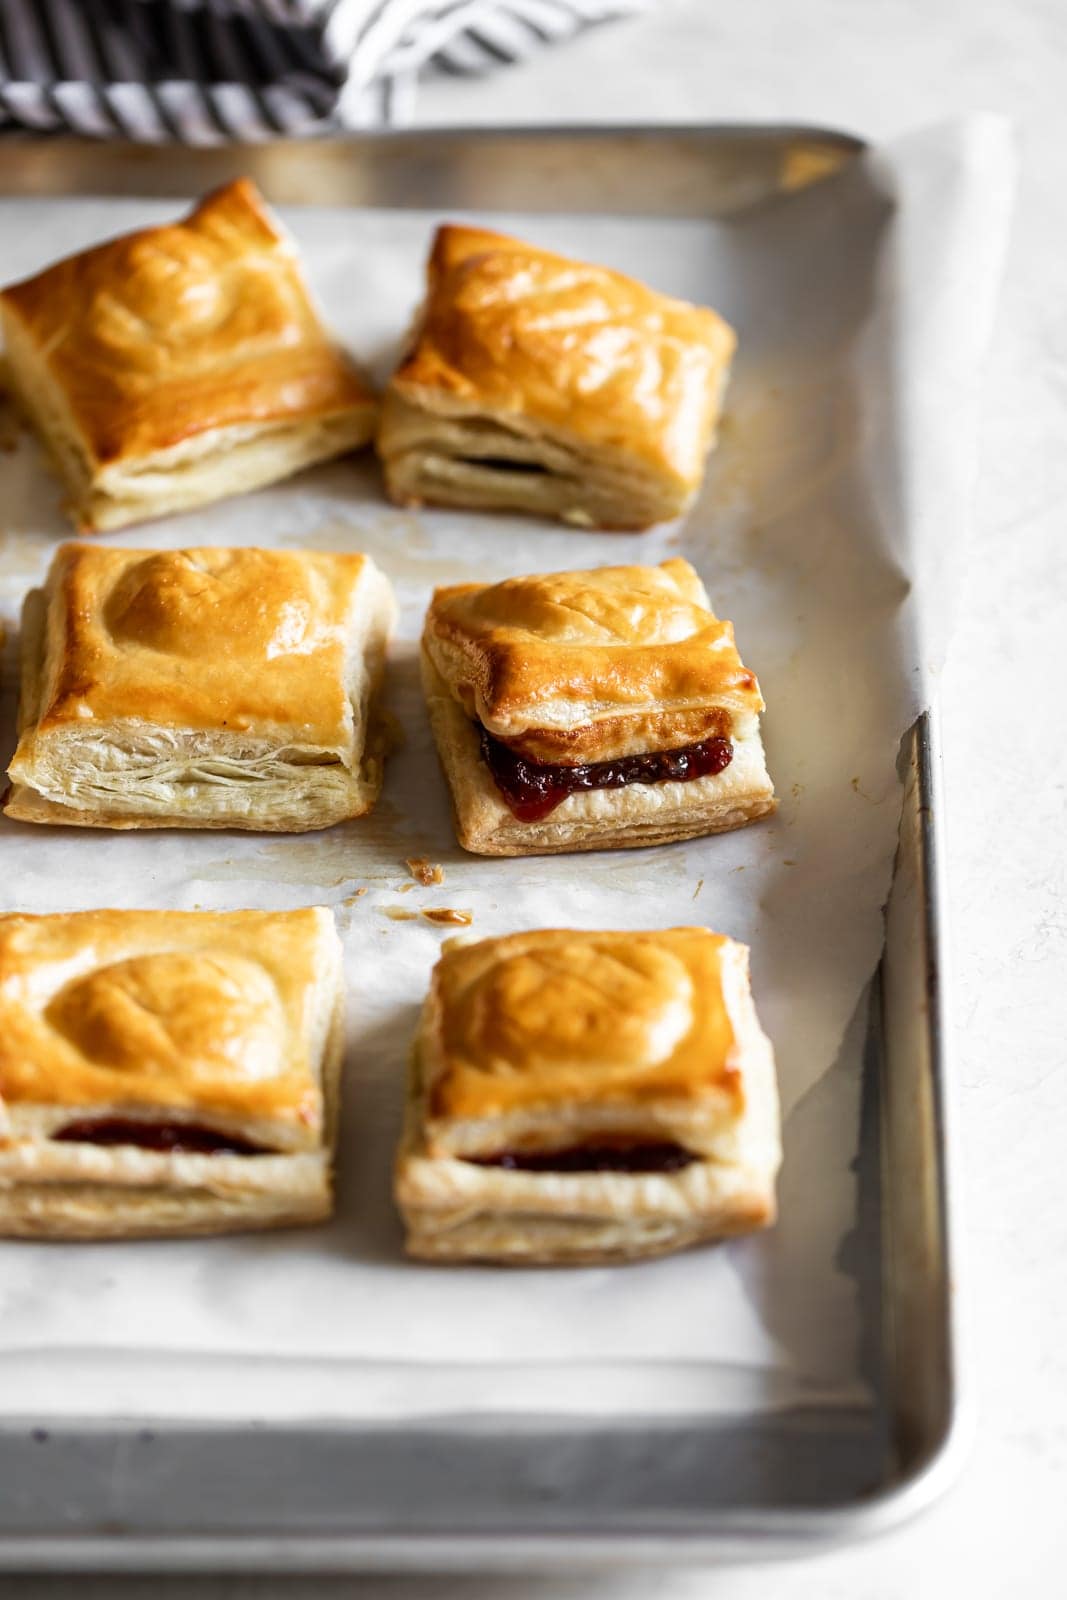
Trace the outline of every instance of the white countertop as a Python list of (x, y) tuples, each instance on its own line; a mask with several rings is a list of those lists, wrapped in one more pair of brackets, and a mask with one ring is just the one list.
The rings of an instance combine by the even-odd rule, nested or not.
[[(353, 1594), (377, 1600), (680, 1600), (713, 1595), (719, 1600), (786, 1600), (811, 1593), (823, 1600), (909, 1600), (1063, 1595), (1067, 1549), (1067, 1192), (1064, 1144), (1067, 957), (1067, 711), (1067, 47), (1066, 0), (722, 0), (661, 0), (648, 17), (599, 30), (526, 66), (475, 82), (442, 80), (422, 92), (421, 123), (627, 121), (808, 120), (879, 138), (976, 108), (1009, 112), (1020, 126), (1022, 169), (1017, 215), (989, 380), (973, 556), (942, 694), (959, 1075), (956, 1093), (965, 1194), (964, 1285), (970, 1334), (966, 1356), (979, 1406), (977, 1440), (955, 1489), (920, 1520), (878, 1542), (771, 1569), (563, 1580), (439, 1580), (97, 1579), (77, 1584), (77, 1594), (119, 1600), (324, 1599)], [(25, 1597), (70, 1595), (70, 1579), (17, 1579), (0, 1588)]]

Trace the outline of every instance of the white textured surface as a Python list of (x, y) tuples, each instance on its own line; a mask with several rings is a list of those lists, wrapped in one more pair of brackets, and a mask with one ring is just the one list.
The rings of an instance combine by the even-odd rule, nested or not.
[(317, 1582), (134, 1580), (13, 1580), (7, 1592), (31, 1598), (76, 1594), (110, 1600), (341, 1600), (704, 1600), (784, 1600), (811, 1595), (823, 1600), (998, 1600), (1002, 1595), (1052, 1600), (1065, 1592), (1067, 1457), (1067, 1294), (1063, 1141), (1067, 852), (1064, 827), (1067, 600), (1067, 298), (1064, 291), (1067, 203), (1062, 154), (1067, 137), (1067, 7), (1059, 0), (749, 0), (662, 0), (654, 15), (601, 33), (480, 85), (447, 82), (426, 93), (421, 109), (425, 122), (802, 119), (843, 126), (875, 138), (976, 107), (1009, 111), (1021, 124), (1023, 179), (996, 348), (990, 371), (973, 555), (942, 695), (960, 1076), (957, 1095), (966, 1195), (969, 1351), (980, 1411), (977, 1443), (956, 1489), (921, 1521), (875, 1544), (772, 1569), (537, 1583), (514, 1580), (325, 1580)]

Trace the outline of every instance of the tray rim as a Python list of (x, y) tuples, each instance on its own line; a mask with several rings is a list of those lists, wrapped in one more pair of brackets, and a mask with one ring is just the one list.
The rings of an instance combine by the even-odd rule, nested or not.
[[(142, 1535), (102, 1529), (96, 1534), (0, 1536), (0, 1570), (134, 1570), (203, 1571), (428, 1570), (525, 1570), (626, 1563), (719, 1561), (796, 1553), (892, 1530), (933, 1503), (948, 1487), (962, 1463), (973, 1429), (972, 1404), (959, 1359), (960, 1311), (954, 1296), (946, 1305), (949, 1399), (946, 1424), (926, 1458), (910, 1472), (861, 1501), (820, 1508), (742, 1507), (706, 1513), (707, 1531), (594, 1535), (566, 1532), (430, 1535), (286, 1535), (272, 1540), (259, 1533), (216, 1536)], [(272, 141), (253, 147), (211, 146), (180, 151), (182, 158), (203, 165), (257, 167), (282, 145), (288, 159), (313, 161), (325, 150), (383, 148), (432, 139), (449, 143), (591, 141), (663, 144), (681, 139), (711, 146), (724, 137), (753, 145), (769, 139), (814, 138), (841, 152), (842, 160), (871, 148), (867, 142), (843, 130), (817, 124), (730, 122), (658, 125), (602, 124), (387, 129), (303, 142)], [(956, 1280), (955, 1214), (958, 1202), (952, 1177), (952, 1122), (945, 939), (937, 908), (945, 905), (941, 841), (940, 741), (936, 711), (925, 711), (904, 739), (913, 739), (920, 798), (920, 858), (928, 982), (930, 1059), (937, 1131), (939, 1217), (948, 1280)], [(61, 164), (65, 151), (78, 152), (78, 161), (131, 161), (135, 176), (176, 156), (172, 146), (5, 137), (1, 147)], [(0, 196), (51, 199), (140, 192), (135, 185), (101, 189), (40, 187), (38, 161), (0, 163)], [(52, 1420), (46, 1425), (53, 1436), (92, 1434), (121, 1450), (145, 1422), (111, 1419), (83, 1420), (66, 1430)], [(0, 1420), (0, 1440), (28, 1442), (41, 1429), (31, 1418)], [(166, 180), (156, 190), (160, 197), (181, 192), (180, 183)], [(220, 1424), (222, 1431), (242, 1430), (244, 1424)], [(272, 1432), (284, 1432), (289, 1425), (268, 1425)]]
[[(816, 122), (726, 121), (654, 124), (570, 122), (536, 124), (458, 125), (377, 128), (315, 137), (304, 140), (268, 139), (241, 146), (233, 143), (185, 146), (60, 135), (43, 139), (19, 132), (0, 137), (0, 157), (9, 149), (25, 159), (13, 163), (0, 159), (0, 198), (146, 197), (129, 178), (150, 171), (155, 199), (189, 195), (184, 173), (194, 168), (219, 168), (216, 181), (225, 181), (228, 168), (251, 175), (265, 185), (272, 200), (269, 167), (291, 161), (303, 167), (326, 158), (342, 162), (350, 152), (369, 150), (389, 155), (409, 145), (462, 146), (485, 150), (489, 145), (573, 143), (641, 146), (700, 145), (705, 152), (731, 141), (753, 150), (761, 146), (810, 141), (840, 156), (840, 164), (871, 149), (870, 141), (847, 130)], [(70, 183), (82, 165), (105, 170), (108, 182), (98, 189)], [(505, 206), (478, 206), (488, 210), (573, 210), (554, 193), (551, 206), (532, 206), (520, 199)], [(581, 210), (589, 214), (628, 214), (601, 204), (596, 192), (584, 194)], [(285, 205), (353, 203), (343, 198), (318, 203), (300, 194), (276, 200)], [(433, 207), (433, 200), (392, 201), (400, 209)], [(666, 205), (658, 211), (657, 215), (707, 215)], [(796, 188), (825, 175), (825, 171), (795, 183)], [(650, 214), (639, 208), (629, 215)]]

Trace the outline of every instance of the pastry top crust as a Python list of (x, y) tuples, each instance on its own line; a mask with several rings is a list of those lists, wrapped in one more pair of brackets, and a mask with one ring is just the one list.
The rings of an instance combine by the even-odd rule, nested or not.
[(447, 414), (453, 405), (467, 410), (472, 403), (525, 417), (613, 454), (620, 451), (644, 459), (653, 469), (691, 489), (699, 484), (716, 419), (722, 382), (736, 343), (734, 332), (716, 313), (660, 294), (617, 272), (564, 258), (505, 235), (449, 224), (438, 230), (428, 265), (427, 296), (413, 345), (392, 381), (394, 391), (424, 407)]
[(79, 253), (0, 293), (0, 309), (18, 324), (61, 391), (89, 454), (99, 466), (146, 457), (213, 429), (319, 417), (374, 403), (368, 385), (323, 329), (304, 282), (296, 249), (248, 179), (241, 179), (209, 195), (180, 223), (141, 230)]
[(479, 1126), (491, 1146), (495, 1126), (509, 1125), (520, 1112), (528, 1117), (522, 1133), (553, 1143), (588, 1126), (588, 1115), (619, 1110), (659, 1127), (658, 1114), (671, 1108), (713, 1109), (718, 1118), (737, 1119), (745, 1106), (744, 1059), (755, 1027), (748, 988), (746, 947), (701, 927), (648, 932), (592, 932), (541, 930), (471, 943), (449, 941), (435, 970), (419, 1045), (429, 1144), (448, 1135), (449, 1124)]
[[(423, 642), (431, 660), (456, 699), (496, 737), (515, 740), (533, 729), (561, 733), (584, 729), (579, 760), (609, 759), (597, 746), (616, 739), (619, 718), (639, 725), (645, 749), (674, 747), (749, 724), (764, 707), (756, 677), (743, 664), (735, 646), (732, 625), (715, 617), (700, 579), (687, 561), (675, 557), (657, 566), (623, 566), (511, 579), (494, 585), (465, 584), (437, 589), (427, 615)], [(724, 713), (713, 729), (697, 713), (711, 710)], [(566, 739), (558, 739), (562, 752), (543, 759), (565, 759)]]
[(129, 720), (169, 728), (225, 731), (229, 735), (265, 736), (351, 756), (355, 726), (350, 665), (373, 608), (389, 602), (384, 578), (363, 555), (211, 547), (171, 551), (126, 550), (71, 543), (57, 551), (45, 586), (45, 641), (35, 725), (23, 733), (24, 740), (73, 723), (84, 731), (93, 724)]
[(227, 913), (107, 910), (44, 916), (0, 915), (0, 1098), (21, 1132), (67, 1120), (70, 1111), (135, 1111), (200, 1116), (253, 1133), (280, 1134), (291, 1147), (319, 1143), (323, 1124), (322, 1051), (333, 1007), (337, 940), (331, 916), (323, 907), (280, 913), (247, 911)]

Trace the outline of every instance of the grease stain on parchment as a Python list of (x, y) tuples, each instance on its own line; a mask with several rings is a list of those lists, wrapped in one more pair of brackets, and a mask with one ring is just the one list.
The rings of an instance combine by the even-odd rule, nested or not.
[[(580, 881), (583, 891), (595, 886), (597, 890), (623, 892), (637, 896), (662, 895), (668, 885), (677, 886), (686, 882), (688, 875), (685, 858), (675, 852), (655, 858), (646, 851), (582, 852)], [(518, 889), (543, 889), (558, 881), (562, 897), (575, 885), (575, 870), (572, 857), (545, 858), (535, 856), (512, 861), (510, 880)]]
[[(43, 574), (44, 566), (58, 544), (53, 533), (29, 532), (19, 524), (5, 523), (0, 532), (0, 578), (16, 580), (19, 584), (19, 592), (13, 595), (13, 605), (21, 602), (22, 586), (29, 586), (39, 581)], [(73, 530), (68, 529), (69, 536), (73, 538)]]
[(357, 551), (371, 556), (395, 582), (409, 579), (424, 583), (476, 580), (481, 575), (477, 562), (442, 554), (436, 547), (417, 513), (396, 509), (390, 510), (376, 506), (367, 508), (369, 514), (351, 519), (333, 517), (287, 536), (284, 543), (318, 551)]
[(248, 852), (196, 864), (195, 877), (208, 882), (251, 881), (305, 884), (324, 889), (336, 888), (356, 880), (389, 881), (397, 877), (391, 820), (383, 819), (375, 826), (375, 816), (315, 834), (251, 843)]

